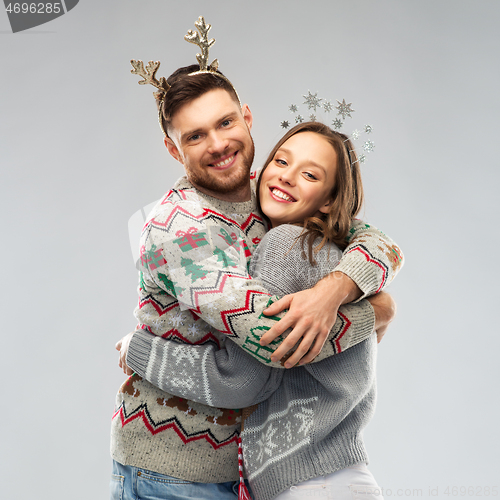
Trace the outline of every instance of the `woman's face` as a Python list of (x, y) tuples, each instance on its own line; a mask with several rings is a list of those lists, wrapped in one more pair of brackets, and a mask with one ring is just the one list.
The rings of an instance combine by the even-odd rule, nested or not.
[(260, 189), (260, 199), (262, 212), (270, 219), (273, 228), (281, 224), (303, 222), (305, 218), (328, 212), (331, 200), (330, 196), (335, 182), (337, 166), (337, 154), (326, 138), (314, 132), (307, 131), (297, 133), (284, 142), (262, 174)]

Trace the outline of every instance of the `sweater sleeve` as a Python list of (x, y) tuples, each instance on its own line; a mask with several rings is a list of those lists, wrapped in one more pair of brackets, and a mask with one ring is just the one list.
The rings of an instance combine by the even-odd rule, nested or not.
[[(316, 265), (311, 265), (298, 238), (302, 231), (301, 227), (290, 225), (281, 225), (266, 234), (253, 256), (250, 271), (254, 278), (261, 281), (264, 287), (273, 294), (280, 296), (295, 293), (314, 286), (320, 279), (336, 269), (343, 256), (339, 248), (333, 244), (327, 244), (315, 255)], [(361, 342), (370, 336), (374, 332), (375, 316), (371, 304), (365, 299), (356, 304), (346, 304), (339, 308), (336, 321), (321, 352), (313, 361), (316, 362), (343, 351)]]
[(164, 339), (141, 330), (133, 334), (127, 357), (127, 364), (139, 375), (157, 387), (171, 394), (214, 407), (231, 408), (241, 408), (253, 405), (265, 400), (277, 389), (282, 379), (284, 370), (275, 370), (260, 363), (229, 340), (225, 343), (225, 347), (218, 349), (212, 344), (196, 345), (184, 344), (171, 340)]
[(403, 265), (404, 261), (403, 253), (393, 240), (376, 228), (360, 220), (354, 220), (352, 224), (348, 238), (348, 245), (344, 251), (342, 259), (335, 270), (340, 271), (350, 277), (358, 286), (362, 290), (363, 294), (358, 300), (379, 292), (387, 286), (395, 277)]
[[(259, 363), (229, 340), (219, 350), (212, 345), (187, 345), (153, 335), (141, 330), (133, 335), (127, 357), (127, 363), (134, 371), (154, 385), (172, 394), (212, 406), (235, 408), (253, 405), (265, 400), (276, 390), (282, 380), (283, 370), (274, 370)], [(300, 247), (292, 244), (300, 233), (300, 228), (284, 225), (269, 232), (263, 239), (252, 259), (251, 272), (257, 277), (256, 281), (276, 295), (293, 293), (313, 285), (336, 266), (341, 255), (340, 250), (332, 244), (317, 255), (318, 266), (312, 266), (302, 258)], [(338, 353), (368, 337), (373, 330), (374, 314), (370, 304), (365, 300), (358, 304), (342, 306), (325, 351), (331, 354)], [(328, 357), (323, 353), (315, 361)]]
[[(165, 294), (218, 330), (262, 363), (279, 368), (284, 368), (280, 363), (271, 361), (271, 355), (280, 343), (279, 339), (266, 346), (260, 346), (260, 337), (284, 314), (272, 317), (265, 316), (262, 311), (273, 301), (273, 297), (260, 280), (252, 280), (247, 270), (247, 259), (249, 253), (244, 236), (240, 229), (223, 217), (208, 211), (199, 205), (187, 201), (173, 203), (165, 202), (160, 210), (147, 224), (141, 238), (141, 300), (155, 300), (160, 294)], [(364, 276), (366, 271), (370, 276), (364, 281), (380, 288), (388, 281), (388, 273), (373, 272), (374, 265), (371, 260), (361, 259), (355, 249), (362, 246), (358, 240), (362, 237), (366, 248), (374, 255), (374, 233), (378, 242), (382, 233), (376, 230), (360, 229), (356, 225), (350, 246), (338, 269), (349, 275)], [(323, 348), (318, 361), (363, 340), (370, 334), (373, 326), (373, 312), (370, 305), (365, 304), (359, 309), (364, 319), (371, 315), (372, 324), (354, 321), (345, 314), (340, 316), (331, 334), (329, 348)], [(148, 321), (161, 321), (157, 316), (151, 320), (141, 315), (141, 310), (136, 310), (141, 329), (148, 327)], [(342, 266), (345, 257), (349, 261)]]
[[(168, 322), (167, 312), (178, 305), (181, 310), (188, 310), (226, 336), (259, 361), (269, 366), (284, 368), (277, 362), (272, 362), (270, 358), (280, 341), (275, 341), (267, 346), (260, 346), (259, 339), (283, 314), (269, 318), (262, 313), (273, 298), (260, 282), (251, 279), (247, 267), (250, 253), (246, 244), (244, 233), (231, 221), (217, 213), (203, 208), (200, 204), (184, 201), (172, 203), (165, 202), (148, 222), (141, 236), (141, 265), (140, 305), (136, 310), (136, 316), (139, 321), (139, 328), (153, 331), (148, 325)], [(146, 303), (154, 307), (140, 307)]]

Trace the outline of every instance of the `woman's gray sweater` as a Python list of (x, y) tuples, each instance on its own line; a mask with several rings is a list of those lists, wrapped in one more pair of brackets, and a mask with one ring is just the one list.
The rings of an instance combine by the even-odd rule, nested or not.
[[(229, 340), (221, 350), (211, 345), (185, 345), (159, 338), (146, 332), (135, 332), (131, 345), (134, 355), (127, 357), (127, 362), (137, 373), (165, 391), (209, 406), (239, 408), (260, 403), (245, 419), (242, 436), (245, 470), (257, 500), (270, 500), (293, 485), (311, 478), (331, 473), (354, 464), (368, 461), (362, 438), (362, 432), (374, 413), (376, 395), (375, 372), (377, 343), (375, 334), (346, 350), (319, 362), (286, 370), (268, 367), (257, 361)], [(310, 288), (320, 279), (334, 269), (343, 254), (334, 244), (326, 245), (315, 255), (316, 265), (312, 266), (303, 254), (300, 242), (296, 240), (302, 229), (291, 225), (282, 225), (266, 233), (253, 256), (250, 273), (254, 277), (260, 279), (269, 292), (281, 296)], [(357, 303), (342, 306), (338, 315), (347, 322), (365, 323), (371, 329), (374, 325), (374, 311), (367, 299)], [(199, 363), (191, 368), (193, 376), (200, 380), (200, 385), (184, 385), (178, 382), (178, 361), (181, 349), (197, 350)], [(337, 339), (345, 329), (339, 328)]]

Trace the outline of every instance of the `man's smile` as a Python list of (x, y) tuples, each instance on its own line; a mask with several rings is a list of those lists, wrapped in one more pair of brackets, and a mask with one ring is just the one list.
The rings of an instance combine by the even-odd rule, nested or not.
[(217, 163), (213, 163), (207, 165), (210, 167), (220, 169), (226, 168), (232, 165), (238, 153), (238, 151), (235, 152), (225, 156), (220, 159), (219, 159)]

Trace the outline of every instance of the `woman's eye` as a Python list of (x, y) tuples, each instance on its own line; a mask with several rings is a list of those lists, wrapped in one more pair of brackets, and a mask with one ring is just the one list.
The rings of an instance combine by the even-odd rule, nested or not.
[(279, 159), (275, 159), (275, 162), (280, 165), (285, 166), (287, 166), (287, 164), (285, 160)]
[(317, 177), (312, 174), (308, 172), (305, 172), (304, 174), (307, 178), (315, 180), (317, 180)]

